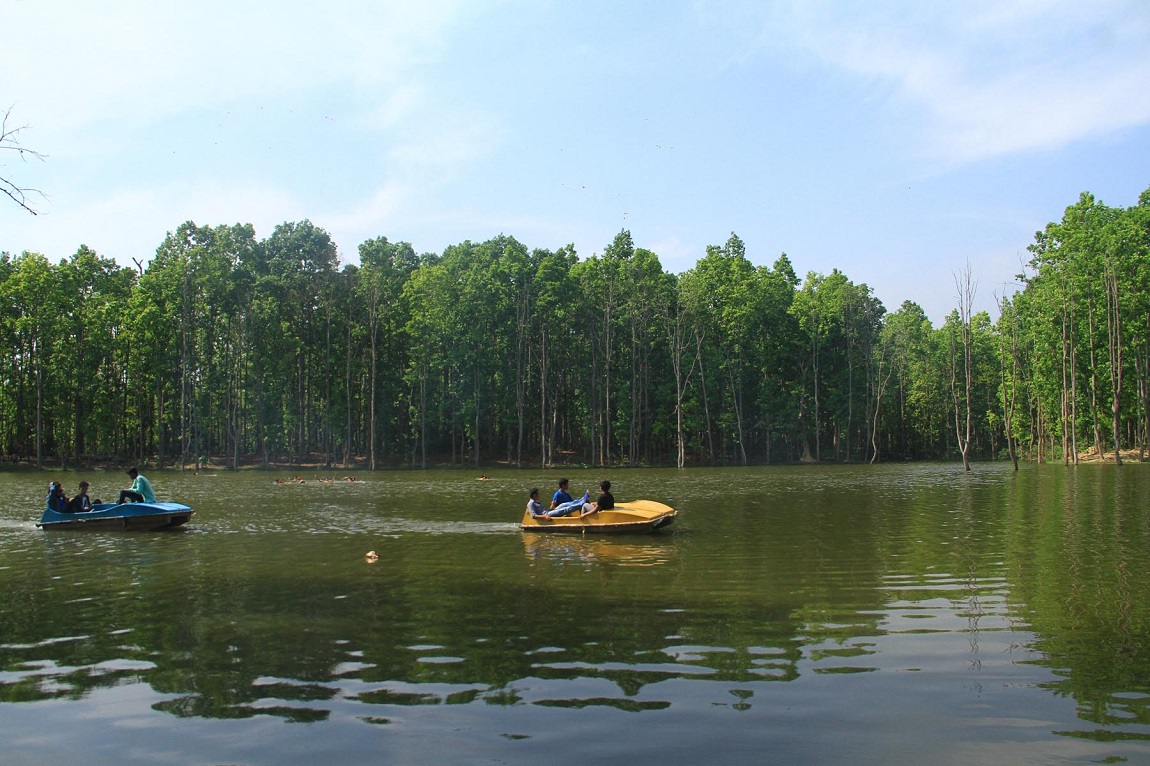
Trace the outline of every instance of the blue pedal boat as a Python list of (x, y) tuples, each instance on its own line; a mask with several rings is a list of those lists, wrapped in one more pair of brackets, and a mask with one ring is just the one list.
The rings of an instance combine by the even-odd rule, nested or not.
[(171, 502), (126, 502), (121, 504), (113, 503), (100, 503), (92, 506), (91, 511), (75, 512), (60, 512), (47, 508), (36, 526), (45, 529), (107, 529), (152, 530), (178, 527), (187, 523), (195, 513), (191, 508), (183, 504)]

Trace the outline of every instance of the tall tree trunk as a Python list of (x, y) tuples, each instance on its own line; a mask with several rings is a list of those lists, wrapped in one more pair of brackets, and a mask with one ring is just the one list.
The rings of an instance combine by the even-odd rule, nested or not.
[[(952, 395), (954, 400), (956, 436), (961, 454), (965, 471), (970, 472), (970, 443), (972, 435), (973, 342), (971, 326), (974, 290), (969, 263), (963, 272), (955, 277), (958, 290), (960, 329), (962, 348), (963, 386), (962, 405), (960, 405), (957, 381), (958, 365), (952, 336), (951, 341)], [(965, 415), (965, 429), (960, 424), (963, 411)]]
[[(36, 412), (35, 416), (36, 422), (35, 430), (36, 464), (37, 469), (43, 469), (43, 413), (44, 405), (43, 376), (42, 369), (44, 359), (36, 358), (35, 362), (36, 396)], [(34, 353), (40, 349), (40, 344), (33, 345)], [(36, 354), (38, 358), (41, 354)]]
[(895, 368), (894, 360), (888, 365), (886, 375), (883, 375), (882, 370), (889, 349), (887, 343), (881, 346), (879, 359), (876, 368), (875, 402), (873, 419), (870, 431), (870, 440), (872, 451), (870, 464), (876, 464), (879, 460), (878, 428), (880, 417), (882, 401), (886, 387)]
[(1095, 339), (1095, 318), (1094, 301), (1092, 297), (1087, 302), (1088, 318), (1088, 331), (1090, 366), (1091, 420), (1094, 452), (1101, 459), (1104, 449), (1102, 443), (1101, 425), (1099, 419), (1097, 353)]
[(374, 471), (377, 467), (376, 455), (377, 433), (377, 399), (378, 377), (378, 325), (379, 321), (378, 310), (378, 292), (373, 290), (370, 297), (369, 316), (368, 315), (370, 339), (369, 344), (370, 348), (369, 395), (368, 459), (370, 470)]
[(715, 463), (715, 453), (712, 420), (709, 405), (708, 389), (706, 383), (707, 378), (703, 352), (703, 334), (696, 329), (695, 335), (696, 357), (698, 361), (700, 374), (700, 383), (703, 401), (705, 426), (706, 430), (708, 447), (708, 456), (711, 464)]
[(547, 428), (548, 416), (548, 401), (547, 397), (548, 391), (547, 368), (547, 336), (546, 327), (540, 331), (538, 360), (540, 380), (539, 389), (539, 414), (541, 467), (545, 468), (548, 464), (549, 448)]
[(1115, 457), (1115, 463), (1121, 466), (1120, 413), (1122, 378), (1122, 335), (1118, 277), (1116, 265), (1109, 259), (1106, 271), (1107, 301), (1107, 318), (1112, 396), (1112, 423)]
[(1004, 430), (1009, 455), (1016, 473), (1019, 468), (1019, 463), (1013, 428), (1017, 397), (1019, 360), (1018, 355), (1018, 328), (1013, 306), (1008, 309), (1009, 315), (1003, 310), (1004, 302), (1001, 298), (998, 302), (1001, 317), (1008, 317), (1010, 341), (1011, 345), (1009, 354), (1011, 374), (1007, 380), (1007, 364), (1006, 335), (1003, 331), (999, 333), (1000, 387), (1002, 402)]

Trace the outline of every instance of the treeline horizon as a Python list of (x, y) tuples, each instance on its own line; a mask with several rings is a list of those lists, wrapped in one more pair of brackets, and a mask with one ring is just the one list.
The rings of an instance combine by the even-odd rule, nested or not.
[(800, 462), (874, 462), (930, 459), (1076, 461), (1083, 452), (1146, 455), (1150, 432), (1150, 188), (1129, 208), (1109, 208), (1086, 192), (1027, 247), (1031, 256), (1014, 295), (996, 295), (1000, 317), (972, 311), (975, 279), (968, 269), (956, 276), (956, 306), (939, 328), (910, 299), (890, 313), (869, 287), (838, 271), (798, 276), (785, 252), (770, 267), (753, 265), (735, 233), (681, 274), (665, 272), (656, 253), (636, 245), (625, 229), (600, 253), (581, 260), (572, 246), (531, 250), (510, 235), (452, 245), (435, 255), (380, 236), (358, 245), (359, 264), (342, 264), (328, 232), (308, 221), (283, 223), (261, 241), (250, 224), (207, 227), (188, 222), (166, 236), (146, 268), (126, 268), (84, 246), (55, 265), (41, 253), (0, 254), (0, 337), (13, 352), (0, 360), (0, 460), (67, 467), (135, 463), (157, 466), (317, 464), (370, 469), (437, 465), (739, 465)]

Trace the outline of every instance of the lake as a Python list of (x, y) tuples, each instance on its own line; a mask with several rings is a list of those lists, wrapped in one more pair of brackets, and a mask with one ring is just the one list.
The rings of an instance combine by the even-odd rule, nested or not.
[[(357, 481), (322, 483), (347, 471), (302, 472), (304, 483), (274, 484), (294, 472), (146, 472), (161, 498), (186, 502), (197, 511), (188, 527), (166, 532), (66, 532), (35, 528), (49, 479), (93, 482), (93, 497), (113, 498), (128, 479), (120, 473), (0, 473), (0, 762), (7, 764), (499, 764), (996, 764), (1150, 763), (1150, 465), (1024, 466), (1018, 474), (997, 463), (976, 465), (969, 475), (957, 464), (771, 467), (738, 469), (548, 470), (445, 471), (356, 473)], [(671, 530), (648, 537), (560, 537), (521, 532), (517, 526), (530, 485), (549, 498), (560, 475), (570, 476), (574, 495), (610, 477), (617, 500), (658, 499), (682, 511)]]

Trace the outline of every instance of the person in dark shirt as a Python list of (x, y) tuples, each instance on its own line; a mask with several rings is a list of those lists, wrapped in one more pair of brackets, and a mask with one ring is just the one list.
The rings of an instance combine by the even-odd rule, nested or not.
[(86, 512), (91, 510), (92, 504), (88, 492), (90, 486), (87, 481), (81, 481), (79, 485), (79, 493), (71, 498), (67, 505), (66, 511), (74, 513), (77, 512)]
[(614, 500), (613, 496), (610, 492), (611, 484), (610, 480), (605, 480), (600, 483), (601, 493), (595, 503), (588, 503), (583, 506), (583, 510), (580, 514), (580, 518), (602, 511), (609, 510), (614, 508)]

